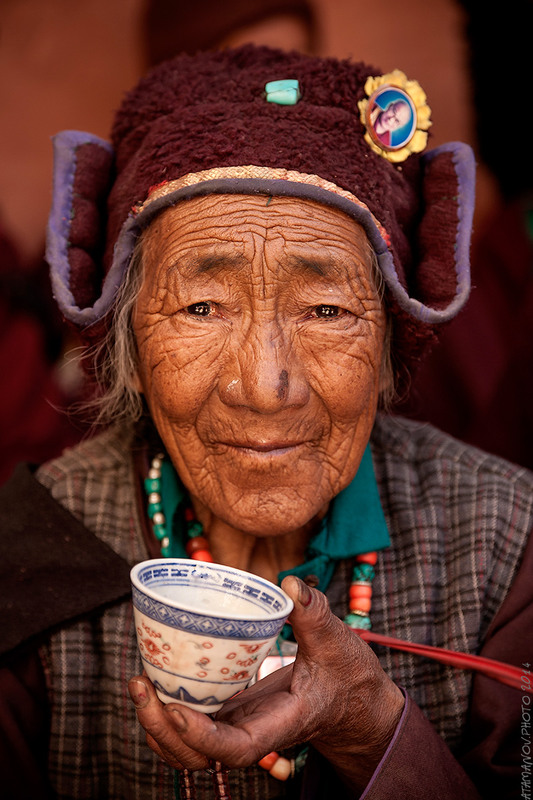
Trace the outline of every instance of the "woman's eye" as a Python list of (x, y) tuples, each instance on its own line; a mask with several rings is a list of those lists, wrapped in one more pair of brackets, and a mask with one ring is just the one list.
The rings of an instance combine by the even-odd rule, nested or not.
[(186, 309), (189, 314), (196, 316), (208, 316), (213, 312), (213, 307), (211, 303), (206, 301), (199, 302), (189, 305)]
[(340, 307), (333, 305), (320, 305), (315, 308), (315, 313), (317, 317), (324, 318), (329, 318), (338, 316), (340, 313)]

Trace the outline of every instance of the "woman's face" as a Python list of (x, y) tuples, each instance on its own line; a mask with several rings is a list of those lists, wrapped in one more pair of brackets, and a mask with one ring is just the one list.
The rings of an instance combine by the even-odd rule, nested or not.
[(389, 107), (380, 114), (379, 120), (381, 131), (394, 131), (408, 123), (411, 112), (409, 107), (406, 102), (399, 100), (390, 104)]
[(364, 231), (340, 211), (302, 200), (244, 196), (209, 196), (184, 202), (158, 216), (145, 235), (143, 247), (145, 277), (133, 321), (139, 356), (138, 382), (168, 453), (196, 503), (239, 530), (265, 537), (296, 530), (323, 512), (330, 500), (353, 479), (373, 425), (379, 390), (386, 316), (371, 278), (370, 258)]

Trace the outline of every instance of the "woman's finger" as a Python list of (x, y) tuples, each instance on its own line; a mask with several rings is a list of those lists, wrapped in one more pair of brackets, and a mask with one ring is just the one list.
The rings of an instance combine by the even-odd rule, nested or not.
[(183, 769), (184, 765), (179, 761), (175, 758), (173, 754), (170, 754), (170, 758), (168, 752), (163, 751), (156, 741), (151, 735), (147, 733), (146, 736), (146, 741), (151, 750), (162, 760), (167, 762), (171, 766), (176, 769)]
[(223, 707), (217, 713), (215, 718), (226, 723), (235, 724), (242, 720), (249, 718), (265, 700), (269, 701), (274, 693), (286, 692), (290, 690), (293, 665), (289, 664), (270, 674), (224, 703)]
[(208, 760), (205, 755), (190, 748), (183, 740), (180, 733), (182, 725), (182, 719), (177, 704), (164, 704), (158, 699), (154, 686), (145, 676), (132, 678), (129, 682), (128, 686), (130, 694), (136, 708), (138, 718), (140, 723), (146, 731), (148, 744), (157, 754), (173, 767), (178, 768), (201, 769), (208, 766)]
[(335, 742), (340, 749), (344, 740), (364, 749), (376, 740), (381, 743), (392, 735), (404, 706), (403, 694), (384, 672), (374, 652), (354, 631), (332, 614), (326, 597), (320, 592), (311, 588), (294, 576), (289, 576), (283, 580), (283, 588), (294, 601), (294, 609), (290, 618), (298, 645), (298, 656), (294, 665), (291, 691), (312, 698), (311, 707), (316, 710), (316, 732), (310, 734), (314, 742)]
[[(294, 735), (287, 731), (287, 718), (293, 716), (290, 707), (290, 695), (277, 694), (262, 702), (254, 712), (248, 715), (243, 715), (239, 722), (230, 724), (220, 719), (214, 721), (195, 711), (186, 707), (181, 707), (180, 712), (183, 722), (180, 732), (184, 742), (193, 750), (199, 751), (207, 755), (209, 759), (219, 761), (232, 768), (237, 768), (251, 765), (273, 750), (280, 748), (294, 739)], [(294, 713), (295, 725), (298, 716)]]
[(338, 618), (332, 613), (326, 596), (321, 592), (308, 586), (296, 576), (287, 576), (282, 583), (282, 587), (294, 602), (294, 607), (289, 619), (298, 643), (298, 651), (300, 658), (304, 657), (315, 663), (327, 660), (329, 669), (334, 662), (341, 666), (346, 662), (346, 644), (352, 651), (360, 647), (362, 654), (367, 646)]

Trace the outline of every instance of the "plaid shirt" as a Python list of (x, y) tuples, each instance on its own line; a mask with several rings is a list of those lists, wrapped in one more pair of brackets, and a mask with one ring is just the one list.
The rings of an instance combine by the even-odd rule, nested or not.
[[(376, 475), (392, 545), (380, 554), (373, 586), (372, 620), (374, 631), (409, 640), (472, 653), (478, 652), (518, 570), (533, 516), (533, 477), (530, 473), (451, 439), (430, 426), (382, 416), (376, 422), (371, 442)], [(108, 800), (174, 800), (173, 771), (149, 750), (126, 689), (128, 678), (143, 671), (136, 644), (131, 602), (122, 602), (94, 616), (62, 628), (41, 651), (47, 675), (52, 712), (50, 772), (59, 798), (104, 798)], [(38, 480), (49, 489), (55, 499), (131, 565), (148, 557), (142, 529), (135, 471), (131, 453), (133, 433), (114, 430), (83, 443), (39, 470)], [(472, 675), (411, 654), (375, 648), (384, 669), (395, 682), (406, 689), (453, 751), (463, 747)], [(233, 799), (296, 797), (298, 789), (290, 781), (281, 785), (260, 768), (230, 772)], [(339, 562), (327, 593), (334, 613), (341, 617), (346, 615), (352, 563)], [(214, 797), (209, 777), (203, 771), (197, 774), (199, 798)]]

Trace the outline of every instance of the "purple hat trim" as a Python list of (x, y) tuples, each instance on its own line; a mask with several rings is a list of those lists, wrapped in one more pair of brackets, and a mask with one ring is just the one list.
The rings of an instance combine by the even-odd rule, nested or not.
[[(139, 235), (162, 210), (185, 199), (212, 194), (237, 194), (288, 197), (310, 200), (339, 210), (351, 217), (363, 227), (374, 250), (386, 284), (401, 309), (418, 321), (429, 324), (446, 322), (455, 316), (467, 300), (470, 286), (469, 263), (469, 241), (474, 208), (475, 164), (471, 148), (459, 142), (452, 142), (423, 154), (422, 160), (428, 163), (442, 153), (451, 153), (458, 182), (458, 201), (455, 249), (456, 294), (446, 308), (433, 308), (410, 296), (400, 281), (391, 252), (385, 239), (386, 233), (369, 209), (351, 194), (316, 176), (307, 176), (290, 173), (296, 180), (261, 178), (225, 177), (198, 181), (173, 190), (170, 185), (158, 196), (159, 186), (145, 202), (130, 211), (115, 244), (112, 263), (103, 283), (101, 295), (91, 307), (81, 308), (77, 305), (70, 287), (69, 238), (77, 148), (84, 144), (95, 144), (112, 153), (111, 145), (98, 137), (77, 131), (65, 131), (54, 137), (54, 187), (52, 207), (49, 219), (46, 256), (51, 268), (52, 287), (59, 306), (66, 319), (83, 328), (103, 319), (111, 308), (129, 265), (134, 246)], [(218, 170), (227, 175), (248, 169), (276, 173), (264, 167), (229, 168)]]
[(70, 233), (74, 195), (74, 184), (76, 169), (76, 152), (79, 147), (88, 144), (95, 144), (113, 156), (113, 148), (110, 143), (92, 134), (74, 130), (65, 130), (53, 138), (54, 154), (54, 175), (52, 204), (47, 226), (46, 259), (50, 267), (50, 275), (53, 293), (60, 309), (67, 320), (82, 327), (88, 326), (105, 315), (117, 292), (123, 277), (116, 268), (110, 270), (105, 280), (104, 290), (94, 306), (81, 309), (76, 303), (71, 288), (71, 273), (69, 257)]

